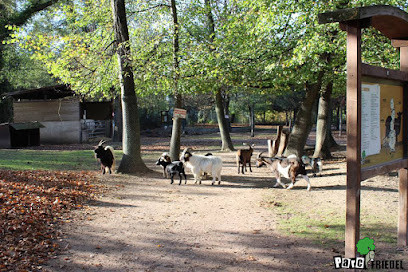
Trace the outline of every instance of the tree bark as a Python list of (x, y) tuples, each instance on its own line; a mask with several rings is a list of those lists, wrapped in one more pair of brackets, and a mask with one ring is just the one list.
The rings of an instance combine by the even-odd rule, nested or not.
[(252, 104), (249, 106), (250, 118), (250, 125), (251, 137), (252, 137), (256, 136), (254, 135), (255, 125), (255, 117), (254, 108), (254, 104)]
[(331, 157), (331, 151), (330, 153), (331, 143), (330, 135), (331, 131), (330, 129), (331, 123), (331, 113), (330, 115), (331, 108), (330, 103), (333, 86), (333, 82), (329, 82), (326, 86), (320, 97), (319, 101), (317, 122), (316, 127), (316, 140), (315, 149), (313, 157), (317, 158), (318, 157), (326, 159)]
[(117, 47), (117, 54), (119, 70), (119, 78), (121, 90), (122, 111), (123, 121), (123, 156), (120, 164), (118, 170), (119, 173), (134, 173), (146, 172), (148, 170), (141, 157), (140, 130), (140, 124), (137, 99), (135, 91), (134, 77), (130, 57), (129, 35), (126, 17), (125, 4), (124, 0), (111, 0), (112, 11), (115, 40)]
[[(228, 150), (232, 151), (235, 150), (233, 146), (229, 131), (229, 127), (227, 121), (225, 117), (224, 102), (222, 96), (222, 87), (217, 89), (216, 96), (216, 112), (218, 125), (219, 127), (222, 144), (221, 150)], [(215, 32), (215, 28), (214, 19), (212, 13), (211, 5), (210, 0), (205, 0), (206, 13), (207, 17), (209, 33), (209, 38), (210, 44), (214, 43)], [(209, 48), (210, 52), (212, 52), (215, 50), (213, 48)]]
[(117, 142), (122, 141), (123, 137), (122, 132), (123, 134), (122, 117), (122, 108), (121, 101), (119, 98), (115, 97), (114, 102), (114, 120), (113, 137), (112, 137), (114, 142)]
[[(182, 97), (178, 90), (179, 74), (180, 73), (179, 68), (179, 30), (177, 10), (176, 4), (175, 0), (171, 0), (171, 6), (173, 21), (173, 85), (173, 91), (175, 95), (175, 108), (182, 108)], [(170, 144), (170, 156), (172, 160), (179, 160), (180, 149), (181, 143), (181, 133), (182, 122), (181, 118), (175, 117), (173, 120), (172, 134)]]
[[(182, 130), (181, 132), (182, 119), (177, 117), (173, 118), (173, 122), (172, 133), (170, 143), (170, 156), (172, 160), (172, 161), (177, 160), (179, 160), (180, 149), (181, 145), (181, 136)], [(182, 106), (182, 98), (180, 94), (176, 95), (175, 107), (177, 108), (181, 108)]]
[(306, 84), (306, 95), (303, 102), (300, 107), (299, 111), (296, 115), (295, 123), (291, 132), (286, 150), (283, 155), (287, 156), (293, 154), (297, 155), (299, 157), (303, 156), (303, 151), (309, 134), (312, 127), (312, 115), (314, 104), (318, 96), (319, 92), (321, 88), (324, 71), (320, 71), (317, 76), (316, 84)]
[(215, 106), (217, 117), (220, 133), (222, 144), (221, 150), (226, 150), (231, 151), (235, 150), (232, 143), (227, 122), (225, 118), (224, 106), (221, 90), (218, 90), (216, 94), (216, 108)]

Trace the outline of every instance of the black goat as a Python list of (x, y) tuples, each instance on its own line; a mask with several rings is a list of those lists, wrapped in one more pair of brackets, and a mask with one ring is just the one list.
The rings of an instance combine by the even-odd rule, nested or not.
[(182, 180), (182, 176), (181, 176), (183, 173), (185, 180), (185, 185), (187, 182), (187, 178), (185, 172), (183, 163), (180, 161), (175, 161), (171, 162), (171, 160), (167, 153), (163, 153), (163, 154), (158, 160), (155, 165), (159, 165), (163, 166), (163, 173), (166, 178), (170, 176), (171, 182), (170, 184), (173, 184), (174, 180), (174, 176), (178, 173), (179, 177), (179, 185), (181, 185)]
[(100, 163), (101, 165), (102, 173), (105, 174), (106, 172), (106, 168), (108, 168), (109, 172), (111, 175), (113, 170), (114, 171), (115, 164), (114, 151), (113, 147), (109, 146), (104, 147), (103, 144), (106, 141), (101, 140), (98, 145), (97, 147), (96, 145), (94, 152), (95, 152), (95, 156)]

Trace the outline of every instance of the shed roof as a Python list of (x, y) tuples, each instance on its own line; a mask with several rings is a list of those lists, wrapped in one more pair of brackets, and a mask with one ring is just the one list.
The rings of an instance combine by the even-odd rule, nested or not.
[(8, 93), (5, 95), (13, 97), (15, 99), (56, 99), (74, 95), (74, 92), (66, 85), (57, 85), (53, 86), (39, 88), (26, 90), (22, 90)]
[(408, 39), (408, 13), (396, 7), (385, 5), (375, 5), (377, 6), (372, 6), (338, 10), (319, 14), (319, 23), (332, 23), (336, 22), (349, 24), (358, 21), (363, 22), (365, 26), (371, 26), (380, 31), (384, 35), (390, 39)]
[(16, 130), (22, 130), (33, 129), (44, 128), (45, 126), (39, 122), (37, 121), (31, 121), (33, 122), (15, 123), (10, 123), (8, 124)]

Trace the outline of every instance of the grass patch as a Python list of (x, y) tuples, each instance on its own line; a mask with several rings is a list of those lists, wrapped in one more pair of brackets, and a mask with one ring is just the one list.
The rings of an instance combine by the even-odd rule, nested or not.
[[(92, 151), (90, 150), (75, 150), (71, 151), (49, 150), (34, 150), (12, 149), (4, 149), (0, 151), (0, 169), (17, 170), (71, 170), (75, 171), (82, 170), (86, 171), (99, 170), (99, 168)], [(115, 150), (115, 155), (118, 160), (122, 156), (122, 151)]]
[[(341, 251), (344, 245), (345, 227), (345, 192), (336, 192), (336, 198), (326, 199), (323, 191), (313, 191), (307, 195), (303, 190), (295, 191), (275, 190), (270, 193), (266, 199), (265, 203), (268, 208), (273, 209), (279, 218), (278, 225), (279, 230), (288, 235), (292, 235), (315, 242), (329, 248), (337, 248)], [(378, 205), (373, 206), (377, 197), (374, 192), (369, 192), (369, 196), (362, 200), (360, 236), (373, 238), (376, 242), (396, 245), (397, 240), (397, 213), (391, 212), (392, 209)]]
[(319, 244), (327, 245), (328, 247), (332, 247), (336, 245), (341, 241), (344, 240), (344, 228), (345, 216), (338, 214), (334, 210), (330, 212), (326, 210), (313, 209), (308, 211), (304, 211), (297, 209), (297, 207), (291, 203), (281, 202), (281, 203), (277, 208), (277, 212), (280, 218), (278, 228), (286, 234), (289, 235), (294, 235), (304, 239), (311, 240)]
[[(46, 170), (55, 171), (59, 170), (64, 171), (99, 171), (100, 169), (92, 150), (68, 150), (64, 151), (60, 150), (35, 150), (13, 149), (0, 149), (0, 169), (15, 170), (21, 171), (28, 170)], [(143, 159), (147, 162), (157, 160), (163, 152), (143, 152), (142, 155)], [(123, 154), (122, 150), (115, 150), (116, 166), (117, 168)]]
[(96, 163), (94, 156), (92, 151), (86, 150), (65, 151), (53, 150), (34, 150), (8, 149), (6, 150), (0, 150), (0, 168), (12, 170), (94, 170), (98, 169)]

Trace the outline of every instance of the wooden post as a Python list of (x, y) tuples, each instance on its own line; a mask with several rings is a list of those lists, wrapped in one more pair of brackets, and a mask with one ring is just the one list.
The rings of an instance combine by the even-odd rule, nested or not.
[(408, 227), (408, 192), (407, 188), (408, 184), (408, 170), (403, 168), (404, 169), (400, 169), (399, 174), (400, 179), (399, 184), (399, 209), (398, 232), (398, 238), (397, 242), (398, 246), (407, 246), (408, 236), (407, 237), (408, 231), (407, 233)]
[[(398, 231), (398, 237), (397, 244), (400, 246), (408, 246), (408, 169), (400, 169), (399, 174), (399, 208)], [(400, 47), (400, 70), (404, 72), (408, 72), (408, 48), (406, 45)], [(408, 122), (407, 117), (408, 113), (404, 110), (403, 123), (403, 136), (404, 142), (407, 138), (407, 126)], [(407, 84), (404, 85), (403, 100), (403, 106), (405, 110), (407, 106), (408, 95), (407, 94)], [(407, 156), (407, 143), (405, 142), (404, 145), (404, 156)]]
[(347, 179), (346, 202), (346, 217), (345, 240), (345, 254), (347, 258), (356, 258), (356, 245), (359, 239), (360, 233), (360, 220), (361, 170), (361, 28), (357, 22), (357, 25), (346, 25), (347, 37)]
[(275, 138), (275, 139), (268, 140), (268, 155), (269, 157), (273, 157), (277, 154), (281, 138), (281, 134), (282, 132), (283, 126), (277, 126), (277, 134)]

